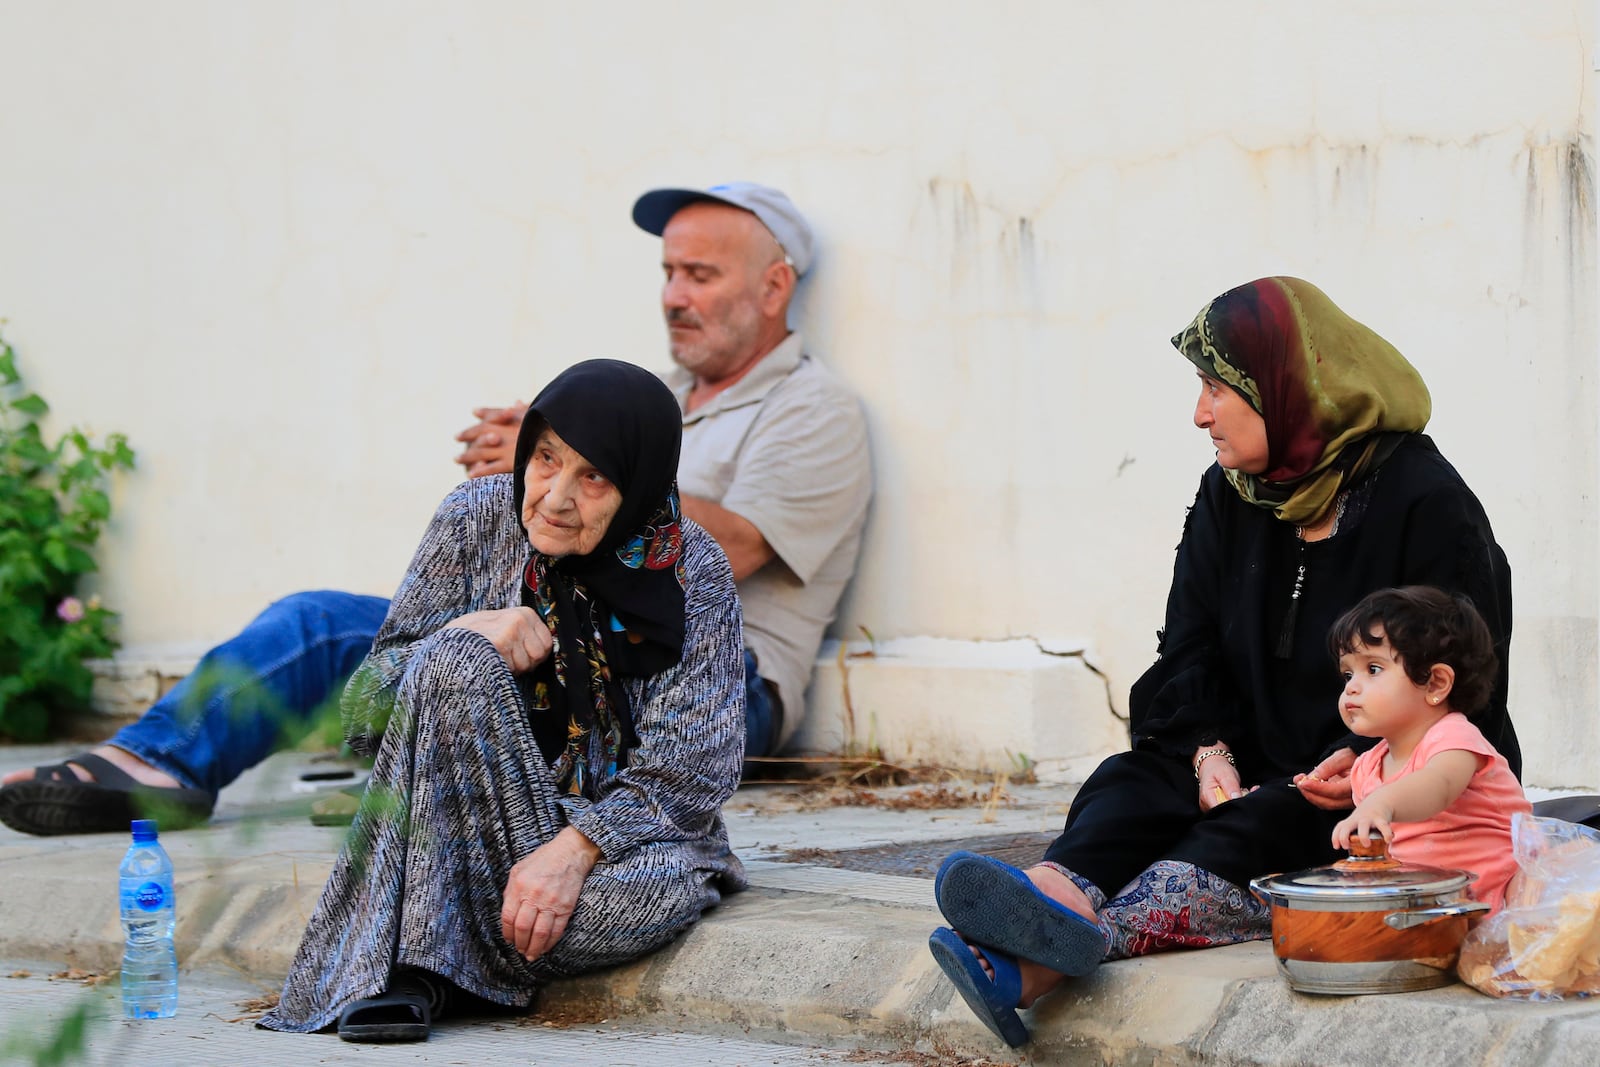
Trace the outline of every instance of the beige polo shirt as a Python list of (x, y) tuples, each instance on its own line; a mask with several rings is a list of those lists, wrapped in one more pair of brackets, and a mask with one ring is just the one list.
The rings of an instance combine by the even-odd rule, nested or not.
[[(775, 552), (775, 558), (739, 583), (747, 645), (756, 657), (761, 676), (776, 687), (785, 711), (780, 747), (792, 736), (804, 712), (804, 693), (822, 636), (855, 569), (871, 487), (871, 465), (865, 422), (857, 396), (825, 367), (802, 352), (801, 335), (793, 332), (739, 381), (684, 418), (678, 485), (683, 493), (712, 501), (752, 522)], [(665, 378), (684, 408), (694, 381), (688, 372), (676, 367)]]

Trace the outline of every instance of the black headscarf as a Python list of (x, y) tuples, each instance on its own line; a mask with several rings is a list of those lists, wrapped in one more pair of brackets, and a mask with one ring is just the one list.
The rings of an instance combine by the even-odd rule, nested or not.
[(552, 559), (532, 550), (523, 574), (522, 603), (538, 612), (554, 634), (553, 653), (531, 673), (524, 691), (532, 708), (534, 731), (559, 787), (589, 796), (591, 785), (623, 764), (634, 740), (630, 711), (619, 678), (654, 675), (681, 661), (685, 622), (679, 499), (675, 481), (681, 441), (681, 413), (675, 397), (660, 379), (639, 367), (616, 360), (598, 359), (579, 363), (558, 375), (531, 403), (519, 431), (513, 469), (515, 515), (520, 524), (525, 490), (525, 471), (540, 434), (548, 427), (616, 486), (623, 500), (598, 545), (588, 553)]

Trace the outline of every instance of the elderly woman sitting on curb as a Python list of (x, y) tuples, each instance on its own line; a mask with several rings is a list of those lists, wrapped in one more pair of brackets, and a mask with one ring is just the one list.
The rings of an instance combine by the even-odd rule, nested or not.
[(745, 880), (719, 813), (739, 781), (744, 741), (741, 616), (730, 568), (715, 540), (680, 514), (675, 479), (682, 428), (677, 403), (659, 379), (629, 364), (595, 359), (561, 373), (532, 403), (519, 432), (514, 473), (468, 481), (444, 500), (420, 545), (371, 652), (350, 683), (343, 701), (349, 740), (377, 757), (363, 806), (306, 930), (277, 1007), (260, 1024), (270, 1029), (310, 1032), (336, 1024), (341, 1037), (357, 1041), (417, 1040), (452, 998), (525, 1008), (541, 982), (637, 958), (664, 945)]

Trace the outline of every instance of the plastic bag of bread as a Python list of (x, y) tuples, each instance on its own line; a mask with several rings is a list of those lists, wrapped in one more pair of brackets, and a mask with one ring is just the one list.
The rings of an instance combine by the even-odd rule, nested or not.
[(1536, 1000), (1557, 1000), (1600, 993), (1600, 833), (1578, 824), (1518, 813), (1512, 821), (1513, 846), (1519, 869), (1508, 886), (1505, 908), (1467, 933), (1457, 969), (1463, 981), (1489, 995)]

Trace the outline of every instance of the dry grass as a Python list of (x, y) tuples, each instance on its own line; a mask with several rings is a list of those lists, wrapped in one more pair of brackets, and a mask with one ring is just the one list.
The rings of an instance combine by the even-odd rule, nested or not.
[(611, 1022), (611, 1008), (603, 1004), (580, 1003), (576, 1004), (564, 1004), (556, 1007), (546, 1008), (541, 1005), (536, 1009), (536, 1013), (521, 1017), (519, 1021), (521, 1025), (560, 1029), (601, 1025)]
[(954, 809), (982, 807), (991, 811), (1001, 805), (1015, 803), (1008, 795), (998, 795), (992, 790), (938, 784), (933, 786), (918, 786), (893, 792), (856, 788), (834, 789), (816, 794), (816, 807), (874, 807), (892, 811)]
[(238, 1015), (226, 1019), (225, 1022), (234, 1023), (258, 1019), (268, 1011), (276, 1007), (279, 1001), (279, 993), (272, 992), (241, 1001), (236, 1005), (239, 1011)]
[(744, 780), (746, 784), (802, 784), (820, 787), (837, 786), (859, 786), (878, 787), (907, 785), (972, 777), (970, 773), (934, 765), (901, 765), (870, 755), (861, 757), (841, 756), (751, 757), (746, 761), (751, 771)]
[(842, 1056), (842, 1061), (849, 1063), (881, 1063), (886, 1062), (914, 1067), (1016, 1067), (1017, 1060), (994, 1060), (983, 1057), (973, 1057), (953, 1055), (948, 1052), (928, 1053), (910, 1049), (887, 1053), (864, 1050), (853, 1051)]
[(931, 764), (908, 765), (892, 763), (879, 757), (756, 757), (746, 761), (755, 768), (745, 780), (746, 785), (786, 785), (799, 787), (786, 801), (798, 810), (815, 810), (833, 807), (875, 807), (891, 811), (984, 808), (985, 821), (992, 821), (995, 810), (1015, 802), (1007, 786), (1037, 781), (1030, 765), (1015, 773), (976, 771)]
[[(76, 968), (52, 973), (47, 976), (48, 980), (76, 982), (91, 987), (115, 980), (118, 976), (99, 973)], [(28, 972), (17, 972), (13, 977), (26, 977)]]
[(1014, 783), (1035, 781), (1031, 769), (1014, 774), (969, 771), (937, 765), (904, 766), (877, 759), (853, 759), (833, 757), (752, 760), (772, 767), (772, 776), (746, 778), (747, 784), (786, 784), (797, 788), (786, 795), (764, 798), (764, 803), (776, 803), (806, 811), (840, 807), (868, 807), (897, 811), (982, 808), (984, 822), (993, 821), (995, 811), (1017, 802), (1008, 787)]

